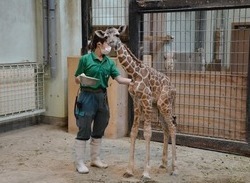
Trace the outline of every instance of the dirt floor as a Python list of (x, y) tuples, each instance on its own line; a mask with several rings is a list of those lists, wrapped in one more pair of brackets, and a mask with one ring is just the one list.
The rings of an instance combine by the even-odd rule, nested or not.
[[(102, 157), (110, 166), (106, 169), (101, 169), (90, 167), (90, 174), (78, 174), (75, 170), (73, 163), (72, 146), (76, 135), (67, 133), (62, 127), (51, 125), (38, 125), (8, 132), (0, 134), (0, 183), (96, 183), (94, 182), (117, 183), (140, 182), (140, 178), (143, 170), (144, 155), (145, 144), (143, 140), (137, 140), (136, 153), (135, 177), (131, 178), (123, 178), (122, 176), (125, 171), (128, 162), (130, 141), (129, 143), (129, 138), (113, 139), (103, 139)], [(247, 183), (250, 179), (250, 158), (222, 153), (214, 152), (180, 146), (177, 147), (177, 162), (179, 173), (177, 176), (171, 176), (168, 171), (158, 168), (161, 162), (162, 148), (162, 143), (151, 142), (151, 172), (152, 182), (167, 183), (225, 183)], [(171, 157), (169, 157), (169, 166), (171, 162)], [(86, 157), (89, 159), (89, 152)], [(89, 160), (87, 164), (89, 167)]]

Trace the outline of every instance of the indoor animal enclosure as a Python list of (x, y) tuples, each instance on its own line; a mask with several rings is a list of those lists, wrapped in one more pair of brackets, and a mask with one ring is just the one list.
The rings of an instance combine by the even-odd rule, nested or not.
[[(122, 38), (123, 42), (126, 42), (131, 51), (146, 64), (164, 73), (170, 77), (177, 90), (177, 100), (175, 110), (178, 119), (177, 134), (177, 143), (190, 146), (220, 150), (243, 154), (249, 154), (249, 109), (249, 92), (248, 88), (249, 78), (249, 58), (250, 18), (250, 4), (246, 1), (223, 1), (219, 2), (211, 1), (163, 1), (151, 0), (145, 1), (125, 0), (117, 2), (109, 0), (103, 1), (92, 0), (83, 4), (84, 10), (92, 10), (87, 13), (83, 14), (83, 19), (88, 20), (83, 32), (83, 49), (87, 47), (87, 42), (91, 37), (91, 33), (97, 29), (105, 29), (111, 26), (128, 25), (126, 34)], [(161, 127), (158, 121), (163, 120), (155, 108), (154, 115), (154, 120), (152, 124), (154, 132), (152, 140), (162, 141)], [(174, 63), (174, 68), (171, 72), (167, 70), (165, 56), (170, 53), (173, 55)], [(131, 108), (130, 124), (133, 119), (133, 113)]]

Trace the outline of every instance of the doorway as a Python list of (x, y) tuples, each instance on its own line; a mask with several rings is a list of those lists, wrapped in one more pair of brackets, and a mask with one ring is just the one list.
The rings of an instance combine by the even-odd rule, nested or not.
[(249, 53), (249, 49), (250, 29), (250, 23), (233, 23), (232, 28), (231, 47), (231, 71), (234, 73), (247, 73), (248, 71)]

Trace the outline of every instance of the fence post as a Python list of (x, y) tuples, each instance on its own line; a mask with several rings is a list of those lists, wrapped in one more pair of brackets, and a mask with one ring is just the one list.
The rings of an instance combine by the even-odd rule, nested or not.
[[(248, 144), (249, 149), (250, 147), (250, 47), (249, 45), (248, 64), (248, 70), (247, 85), (247, 104), (246, 111), (247, 109), (246, 114), (247, 118), (246, 121), (247, 119), (246, 124), (246, 140)], [(250, 42), (250, 36), (249, 38), (249, 44)]]
[(139, 36), (140, 26), (140, 14), (138, 12), (138, 8), (137, 4), (135, 0), (130, 0), (129, 3), (129, 47), (131, 51), (132, 51), (134, 55), (138, 57), (140, 55), (138, 55), (140, 35)]
[(89, 10), (91, 6), (91, 0), (81, 0), (81, 9), (82, 25), (82, 42), (81, 55), (82, 55), (86, 53), (87, 53), (88, 49), (88, 39), (89, 35), (90, 21), (91, 21), (90, 16), (90, 10)]
[[(139, 57), (139, 53), (140, 29), (140, 21), (142, 16), (141, 15), (138, 10), (140, 10), (137, 8), (139, 8), (136, 2), (136, 0), (129, 0), (129, 42), (128, 44), (129, 48), (133, 53), (136, 57)], [(131, 128), (133, 124), (134, 113), (133, 110), (133, 102), (131, 97), (129, 95), (128, 102), (128, 128), (130, 133)]]

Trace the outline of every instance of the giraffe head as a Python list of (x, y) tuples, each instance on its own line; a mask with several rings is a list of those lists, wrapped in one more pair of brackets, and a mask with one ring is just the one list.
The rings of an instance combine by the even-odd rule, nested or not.
[(119, 37), (120, 35), (121, 34), (125, 32), (126, 26), (120, 26), (118, 29), (113, 27), (110, 27), (108, 28), (104, 31), (100, 30), (96, 30), (95, 33), (98, 36), (102, 38), (106, 38), (107, 40), (108, 45), (115, 49), (116, 51), (118, 50), (121, 43), (121, 41)]

